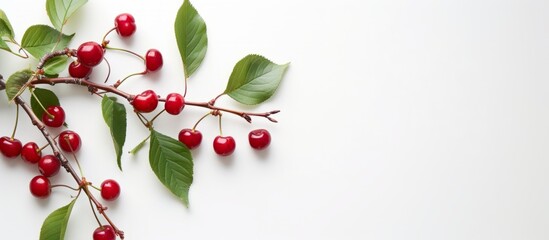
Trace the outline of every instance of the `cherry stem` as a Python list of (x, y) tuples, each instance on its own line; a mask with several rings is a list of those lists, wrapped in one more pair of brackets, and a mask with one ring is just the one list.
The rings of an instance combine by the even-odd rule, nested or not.
[(69, 147), (69, 148), (71, 151), (73, 158), (74, 158), (78, 168), (80, 172), (80, 175), (83, 176), (84, 176), (81, 166), (76, 156), (74, 149), (73, 149), (71, 144), (68, 138), (64, 138), (65, 141)]
[(142, 71), (144, 72), (139, 72), (133, 73), (127, 76), (121, 80), (117, 82), (117, 83), (113, 86), (118, 87), (125, 81), (129, 78), (134, 76), (143, 75), (144, 75), (148, 72), (146, 71)]
[(102, 227), (102, 224), (99, 219), (96, 212), (92, 202), (91, 199), (88, 199), (90, 204), (91, 209), (93, 213), (94, 217), (96, 220), (99, 226)]
[[(63, 167), (73, 178), (77, 183), (81, 186), (86, 183), (84, 178), (80, 178), (66, 157), (62, 154), (60, 149), (55, 140), (54, 140), (44, 124), (34, 113), (30, 107), (21, 97), (18, 96), (14, 98), (14, 102), (21, 107), (29, 117), (33, 125), (35, 125), (42, 134), (51, 147), (54, 154), (60, 161)], [(108, 216), (105, 210), (106, 210), (102, 205), (88, 189), (84, 187), (83, 189), (88, 198), (92, 201), (97, 208), (103, 210), (99, 212), (109, 223), (120, 237), (122, 239), (124, 239), (124, 232), (117, 228), (116, 226)], [(5, 88), (5, 82), (0, 74), (0, 87)]]
[(13, 140), (15, 136), (17, 130), (19, 118), (19, 105), (17, 105), (16, 108), (16, 116), (14, 128), (11, 136), (11, 140)]
[(107, 49), (119, 51), (125, 52), (133, 55), (139, 58), (143, 61), (145, 62), (145, 58), (142, 56), (132, 51), (125, 49), (119, 48), (115, 48), (107, 46), (105, 48)]
[(212, 112), (208, 112), (208, 113), (201, 117), (195, 124), (192, 129), (193, 133), (194, 132), (199, 123), (207, 117), (212, 114)]
[(32, 98), (34, 98), (42, 109), (43, 109), (44, 113), (46, 113), (50, 119), (53, 119), (54, 117), (53, 115), (49, 113), (45, 107), (39, 99), (35, 94), (33, 89), (31, 88), (29, 88), (30, 93), (31, 91)]
[(68, 188), (75, 191), (80, 191), (80, 189), (76, 188), (74, 188), (70, 186), (63, 184), (55, 184), (57, 185), (52, 185), (51, 188), (59, 187), (63, 187)]
[(110, 77), (111, 71), (111, 67), (110, 62), (106, 59), (108, 58), (103, 57), (104, 61), (107, 63), (108, 71), (106, 78), (104, 82), (105, 83), (107, 82)]
[(146, 128), (149, 128), (150, 126), (150, 122), (147, 120), (145, 116), (144, 116), (139, 112), (135, 111), (135, 112), (139, 119)]
[(219, 126), (220, 136), (223, 136), (222, 125), (222, 115), (220, 114), (218, 115), (219, 119)]
[(162, 111), (157, 114), (149, 121), (148, 125), (151, 127), (152, 127), (154, 122), (160, 115), (166, 111), (164, 108)]
[(103, 43), (105, 43), (105, 41), (108, 35), (115, 30), (116, 30), (116, 27), (113, 27), (113, 28), (108, 31), (108, 33), (107, 31), (103, 37), (102, 42)]

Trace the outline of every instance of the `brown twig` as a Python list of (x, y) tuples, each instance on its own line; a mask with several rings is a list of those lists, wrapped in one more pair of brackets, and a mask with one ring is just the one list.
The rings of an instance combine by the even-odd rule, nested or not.
[[(57, 78), (36, 78), (30, 81), (30, 85), (47, 84), (51, 85), (62, 84), (70, 84), (79, 85), (83, 86), (88, 87), (89, 91), (93, 93), (97, 92), (97, 90), (101, 90), (115, 94), (122, 97), (126, 99), (130, 102), (135, 98), (135, 95), (130, 94), (119, 89), (113, 86), (100, 83), (92, 82), (87, 79), (83, 78), (82, 79), (78, 78), (63, 77)], [(267, 119), (272, 122), (278, 122), (273, 118), (269, 116), (281, 112), (278, 110), (273, 111), (260, 113), (250, 112), (246, 112), (238, 111), (230, 109), (218, 107), (214, 105), (210, 102), (201, 102), (185, 101), (185, 104), (189, 106), (194, 106), (198, 107), (207, 108), (213, 111), (220, 111), (230, 113), (239, 116), (243, 118), (247, 121), (251, 123), (253, 117), (263, 117)], [(167, 99), (159, 98), (159, 101), (164, 101)]]
[[(29, 117), (33, 125), (35, 125), (40, 131), (52, 149), (53, 153), (60, 161), (62, 166), (74, 179), (82, 188), (87, 196), (94, 204), (100, 213), (109, 223), (120, 237), (122, 239), (124, 239), (124, 232), (117, 228), (115, 224), (109, 218), (105, 211), (106, 209), (95, 197), (88, 189), (86, 180), (81, 178), (76, 172), (68, 160), (61, 152), (59, 147), (54, 139), (51, 135), (47, 130), (44, 124), (34, 113), (30, 107), (21, 97), (18, 96), (14, 98), (14, 102), (22, 108)], [(0, 74), (0, 88), (5, 88), (5, 82)]]

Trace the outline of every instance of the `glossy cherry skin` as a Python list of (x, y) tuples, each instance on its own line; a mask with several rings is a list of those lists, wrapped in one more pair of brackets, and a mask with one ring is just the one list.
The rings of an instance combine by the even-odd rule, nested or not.
[(31, 194), (36, 197), (39, 198), (46, 198), (50, 195), (51, 191), (51, 185), (49, 180), (47, 177), (39, 175), (40, 176), (35, 176), (30, 182), (29, 186)]
[(158, 105), (159, 100), (157, 95), (154, 91), (150, 90), (147, 90), (142, 93), (138, 95), (136, 95), (132, 102), (132, 104), (137, 111), (143, 113), (148, 113), (154, 111)]
[(101, 45), (95, 42), (86, 42), (82, 44), (81, 44), (77, 50), (77, 58), (80, 63), (88, 67), (92, 67), (96, 66), (102, 62), (104, 53), (104, 50)]
[(62, 132), (61, 133), (58, 138), (58, 142), (61, 149), (67, 152), (75, 152), (79, 150), (81, 146), (81, 140), (80, 136), (76, 133), (72, 131), (68, 130)]
[(51, 106), (46, 109), (47, 113), (45, 111), (42, 117), (42, 121), (46, 126), (53, 127), (58, 127), (62, 126), (65, 121), (65, 113), (62, 107), (58, 106)]
[(116, 238), (116, 234), (113, 228), (109, 225), (104, 225), (100, 227), (99, 227), (94, 231), (93, 236), (93, 240), (115, 240)]
[(122, 13), (115, 18), (115, 28), (119, 36), (124, 37), (128, 37), (132, 35), (136, 30), (136, 26), (134, 17), (130, 14), (126, 13)]
[(34, 164), (39, 162), (41, 158), (42, 154), (38, 145), (34, 142), (30, 142), (23, 145), (22, 149), (21, 154), (22, 159), (29, 163)]
[(202, 135), (200, 131), (196, 130), (188, 129), (182, 129), (179, 134), (178, 137), (179, 141), (186, 145), (189, 149), (194, 149), (198, 147), (201, 143), (202, 139)]
[(163, 65), (163, 58), (161, 52), (156, 49), (152, 49), (148, 50), (145, 56), (145, 60), (146, 68), (148, 71), (153, 72), (159, 70)]
[(271, 139), (270, 133), (267, 130), (263, 129), (258, 129), (251, 131), (248, 136), (249, 142), (252, 148), (259, 150), (264, 149), (270, 145)]
[(236, 145), (234, 138), (230, 136), (217, 136), (214, 140), (213, 145), (214, 151), (219, 155), (224, 156), (228, 156), (232, 154), (234, 152)]
[(59, 172), (61, 165), (60, 160), (56, 157), (52, 155), (47, 155), (43, 157), (42, 157), (38, 163), (38, 167), (41, 174), (46, 177), (50, 177), (55, 175)]
[(69, 75), (74, 78), (84, 78), (89, 76), (92, 72), (92, 69), (94, 68), (86, 66), (77, 61), (72, 61), (68, 68)]
[(165, 103), (165, 111), (172, 115), (178, 115), (183, 109), (185, 105), (185, 101), (182, 95), (181, 95), (177, 93), (171, 93), (167, 95)]
[(106, 179), (101, 185), (101, 194), (102, 198), (108, 201), (112, 201), (117, 199), (119, 196), (121, 191), (120, 186), (116, 181), (111, 179)]
[(9, 137), (5, 136), (1, 138), (0, 139), (0, 151), (5, 157), (12, 158), (19, 156), (22, 150), (22, 143), (17, 139), (12, 139)]

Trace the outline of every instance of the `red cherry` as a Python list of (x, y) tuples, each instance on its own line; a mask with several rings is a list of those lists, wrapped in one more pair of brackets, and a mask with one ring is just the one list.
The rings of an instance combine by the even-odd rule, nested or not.
[(174, 115), (178, 115), (183, 109), (185, 105), (185, 102), (183, 96), (177, 93), (171, 93), (167, 95), (165, 103), (165, 109), (167, 113)]
[(101, 185), (101, 194), (102, 198), (108, 201), (112, 201), (117, 199), (119, 197), (120, 193), (120, 187), (118, 183), (114, 180), (110, 179), (104, 181)]
[(158, 97), (154, 91), (150, 90), (147, 90), (142, 93), (138, 95), (133, 99), (132, 104), (134, 107), (138, 112), (147, 113), (151, 112), (155, 110), (158, 104)]
[(17, 139), (12, 139), (9, 137), (5, 136), (1, 138), (0, 139), (0, 152), (5, 156), (9, 158), (13, 158), (17, 156), (21, 153), (22, 149), (22, 143)]
[(80, 136), (76, 133), (72, 131), (68, 130), (61, 132), (58, 138), (58, 142), (61, 149), (67, 152), (75, 152), (79, 150), (81, 146), (81, 140)]
[(234, 138), (230, 136), (217, 136), (214, 140), (213, 145), (215, 152), (219, 155), (223, 156), (227, 156), (231, 155), (234, 151), (236, 146)]
[(267, 130), (263, 129), (258, 129), (251, 131), (248, 136), (249, 142), (252, 148), (259, 150), (263, 149), (269, 146), (271, 139), (270, 133)]
[(68, 71), (69, 71), (69, 75), (74, 78), (83, 78), (87, 77), (91, 74), (92, 70), (92, 68), (84, 65), (77, 61), (73, 61), (69, 66)]
[(128, 37), (132, 35), (136, 30), (136, 26), (134, 17), (130, 14), (126, 13), (125, 13), (118, 15), (115, 19), (115, 27), (118, 34), (122, 37)]
[(30, 142), (23, 145), (22, 149), (21, 154), (22, 159), (29, 163), (35, 164), (36, 163), (40, 161), (42, 153), (41, 152), (38, 145), (34, 142)]
[(94, 231), (93, 236), (93, 240), (115, 240), (116, 238), (116, 234), (113, 228), (109, 225), (104, 225), (99, 227)]
[(104, 50), (101, 45), (95, 42), (86, 42), (82, 44), (81, 44), (77, 50), (77, 57), (79, 62), (84, 65), (88, 67), (93, 67), (98, 65), (103, 60)]
[(45, 198), (49, 196), (51, 192), (51, 187), (49, 179), (44, 176), (35, 176), (30, 182), (29, 187), (32, 195), (38, 198)]
[(162, 54), (156, 49), (151, 49), (147, 51), (145, 58), (146, 67), (148, 71), (153, 72), (158, 70), (162, 67), (163, 63), (163, 61)]
[(42, 157), (38, 163), (38, 167), (41, 174), (46, 177), (50, 177), (55, 175), (59, 172), (61, 165), (60, 160), (56, 157), (52, 155), (47, 155), (43, 157)]
[(52, 127), (58, 127), (62, 126), (65, 121), (65, 113), (62, 107), (58, 106), (51, 106), (46, 109), (47, 113), (45, 112), (43, 113), (42, 118), (43, 123), (47, 126)]
[(189, 149), (193, 149), (197, 148), (200, 144), (202, 140), (202, 136), (201, 132), (197, 130), (187, 129), (182, 129), (179, 134), (178, 137), (179, 141), (186, 145)]

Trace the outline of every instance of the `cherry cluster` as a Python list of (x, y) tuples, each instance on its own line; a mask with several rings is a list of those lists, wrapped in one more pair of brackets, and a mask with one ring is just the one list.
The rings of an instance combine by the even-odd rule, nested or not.
[[(235, 150), (237, 141), (231, 136), (224, 136), (221, 132), (221, 111), (239, 115), (251, 123), (250, 115), (264, 117), (273, 122), (277, 121), (268, 116), (279, 112), (275, 111), (259, 114), (247, 113), (214, 107), (216, 98), (207, 103), (185, 102), (185, 96), (178, 93), (168, 93), (164, 99), (150, 89), (136, 95), (129, 94), (117, 89), (125, 80), (134, 75), (142, 75), (160, 70), (163, 65), (163, 58), (161, 52), (155, 49), (148, 50), (144, 56), (135, 53), (128, 50), (108, 47), (109, 41), (105, 39), (110, 32), (115, 31), (121, 37), (131, 37), (136, 30), (135, 18), (130, 14), (124, 13), (115, 17), (114, 26), (106, 35), (101, 43), (91, 41), (83, 43), (75, 50), (66, 49), (65, 54), (76, 59), (68, 65), (68, 73), (72, 78), (82, 80), (88, 83), (89, 91), (99, 96), (96, 88), (125, 97), (133, 107), (134, 111), (147, 128), (152, 128), (152, 121), (163, 112), (173, 115), (179, 115), (187, 104), (211, 109), (211, 111), (197, 121), (193, 128), (182, 129), (179, 133), (178, 140), (192, 150), (198, 148), (202, 141), (202, 133), (196, 129), (198, 124), (207, 116), (218, 116), (220, 120), (220, 135), (216, 136), (213, 142), (213, 148), (216, 154), (223, 156), (230, 156)], [(0, 153), (10, 159), (20, 157), (29, 164), (36, 164), (40, 175), (35, 176), (30, 182), (29, 187), (31, 194), (38, 198), (47, 198), (54, 187), (65, 187), (75, 190), (80, 194), (83, 190), (92, 202), (95, 198), (87, 191), (90, 187), (99, 190), (103, 199), (107, 201), (114, 201), (119, 197), (121, 190), (120, 186), (114, 179), (107, 179), (98, 187), (94, 186), (83, 177), (77, 179), (78, 187), (76, 188), (61, 184), (56, 185), (51, 183), (50, 178), (55, 176), (63, 166), (70, 173), (76, 176), (71, 167), (66, 165), (66, 158), (64, 154), (71, 154), (80, 169), (76, 153), (81, 148), (82, 140), (76, 132), (69, 130), (62, 131), (55, 139), (55, 144), (50, 139), (48, 145), (41, 147), (35, 142), (29, 142), (23, 145), (20, 140), (15, 139), (15, 129), (11, 137), (5, 136), (0, 138)], [(141, 58), (144, 62), (145, 71), (131, 75), (117, 82), (111, 86), (96, 84), (88, 80), (93, 68), (99, 65), (105, 58), (106, 50), (121, 50)], [(61, 128), (65, 123), (66, 114), (62, 106), (50, 106), (45, 108), (42, 116), (37, 116), (45, 126), (52, 128)], [(116, 228), (104, 214), (110, 224), (104, 225), (100, 223), (94, 210), (92, 210), (100, 226), (93, 233), (93, 240), (115, 240), (117, 235), (123, 239), (123, 232)], [(266, 149), (271, 141), (271, 134), (266, 129), (255, 129), (248, 134), (248, 140), (251, 147), (258, 150)], [(162, 101), (164, 105), (163, 110), (150, 121), (144, 117), (142, 113), (150, 113), (156, 110)], [(56, 147), (52, 146), (53, 154), (43, 154), (44, 150), (50, 144), (58, 146), (63, 153), (59, 153)], [(101, 215), (105, 209), (100, 204), (95, 203)], [(44, 74), (39, 69), (38, 75)], [(41, 80), (37, 78), (37, 83)]]

